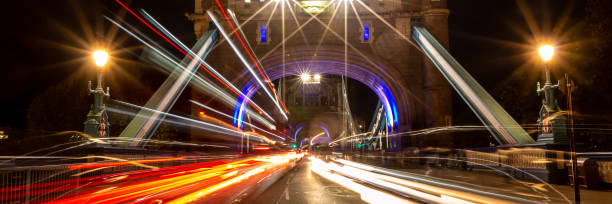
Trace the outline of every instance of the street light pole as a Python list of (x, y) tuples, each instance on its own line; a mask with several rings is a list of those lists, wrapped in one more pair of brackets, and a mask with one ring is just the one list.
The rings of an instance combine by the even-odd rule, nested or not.
[[(541, 58), (544, 63), (545, 69), (546, 80), (544, 87), (540, 88), (539, 81), (537, 92), (539, 94), (544, 91), (545, 98), (543, 106), (547, 108), (545, 111), (551, 110), (545, 117), (541, 114), (540, 119), (541, 125), (551, 126), (550, 122), (556, 118), (550, 118), (552, 113), (560, 111), (559, 107), (558, 107), (554, 97), (554, 89), (559, 89), (560, 81), (555, 85), (552, 84), (550, 75), (549, 64), (554, 54), (554, 47), (551, 45), (541, 45), (538, 50)], [(572, 164), (571, 168), (572, 174), (572, 180), (574, 184), (575, 203), (580, 203), (579, 184), (579, 178), (577, 174), (577, 164), (575, 139), (573, 123), (573, 111), (571, 91), (573, 84), (569, 80), (567, 73), (565, 76), (568, 95), (567, 97), (568, 113), (568, 118), (570, 126), (570, 157)], [(552, 142), (557, 142), (558, 131), (556, 134), (552, 127), (547, 127), (548, 131), (541, 130), (542, 134), (539, 136), (538, 141), (548, 142), (552, 139)], [(543, 137), (545, 132), (548, 134), (553, 134), (552, 138), (543, 138), (541, 141), (540, 137)], [(541, 122), (547, 120), (547, 124)], [(562, 131), (566, 133), (566, 128)]]
[(538, 86), (537, 93), (539, 94), (544, 91), (544, 99), (545, 97), (544, 104), (551, 109), (557, 109), (557, 105), (554, 96), (554, 90), (558, 88), (560, 84), (554, 85), (552, 83), (550, 73), (550, 66), (549, 64), (553, 56), (554, 52), (554, 48), (549, 45), (544, 45), (539, 48), (539, 53), (544, 63), (545, 73), (546, 79), (544, 87), (540, 88), (540, 85), (538, 81)]
[(570, 157), (572, 161), (572, 177), (574, 185), (574, 189), (575, 203), (578, 204), (580, 203), (579, 178), (577, 174), (577, 167), (576, 144), (574, 131), (573, 116), (572, 93), (573, 81), (570, 81), (567, 72), (565, 76), (567, 91), (568, 118), (570, 125)]
[(84, 133), (92, 137), (105, 138), (109, 136), (109, 125), (107, 113), (105, 111), (105, 106), (103, 101), (104, 97), (109, 97), (110, 95), (108, 86), (105, 92), (102, 86), (102, 81), (104, 68), (107, 62), (109, 57), (107, 52), (102, 50), (98, 50), (93, 53), (93, 58), (95, 63), (97, 67), (97, 77), (96, 88), (92, 90), (92, 83), (90, 80), (88, 84), (88, 88), (89, 94), (94, 94), (94, 101), (92, 105), (90, 110), (87, 115), (87, 119), (84, 123)]

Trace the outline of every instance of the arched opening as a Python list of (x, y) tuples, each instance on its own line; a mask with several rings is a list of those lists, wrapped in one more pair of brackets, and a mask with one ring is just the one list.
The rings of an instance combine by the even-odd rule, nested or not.
[[(414, 116), (411, 110), (413, 107), (412, 101), (406, 99), (411, 98), (409, 91), (398, 82), (397, 74), (381, 65), (353, 55), (348, 56), (350, 64), (344, 64), (344, 52), (332, 51), (295, 51), (285, 58), (285, 63), (282, 63), (282, 56), (277, 56), (269, 57), (262, 61), (269, 79), (273, 81), (286, 77), (297, 76), (304, 72), (328, 75), (344, 76), (357, 81), (368, 87), (378, 98), (382, 102), (386, 116), (386, 121), (389, 125), (389, 132), (406, 131), (411, 130), (412, 121)], [(250, 98), (260, 87), (248, 73), (244, 73), (242, 82), (243, 86), (243, 92)], [(243, 100), (239, 100), (234, 109), (235, 125), (241, 127), (241, 123), (246, 106)], [(296, 126), (293, 129), (294, 132), (300, 128)], [(404, 103), (396, 103), (401, 100)]]

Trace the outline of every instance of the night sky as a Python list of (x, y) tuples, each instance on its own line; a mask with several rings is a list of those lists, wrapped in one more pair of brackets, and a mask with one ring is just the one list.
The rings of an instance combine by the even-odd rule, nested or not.
[[(70, 77), (85, 81), (94, 79), (94, 73), (85, 69), (87, 65), (83, 59), (89, 58), (88, 53), (79, 50), (89, 49), (76, 42), (75, 37), (80, 37), (88, 42), (87, 34), (79, 20), (79, 13), (90, 27), (94, 27), (93, 36), (103, 35), (94, 28), (101, 23), (108, 27), (108, 23), (102, 21), (102, 14), (115, 15), (120, 8), (112, 1), (68, 1), (64, 0), (46, 1), (36, 1), (26, 0), (4, 2), (3, 21), (4, 50), (0, 84), (0, 127), (7, 126), (18, 128), (25, 128), (27, 123), (26, 114), (29, 105), (36, 96)], [(450, 17), (449, 22), (451, 52), (456, 58), (484, 87), (495, 95), (497, 91), (508, 85), (507, 80), (524, 62), (522, 58), (512, 57), (525, 52), (500, 42), (512, 42), (522, 44), (529, 44), (528, 40), (516, 30), (530, 31), (517, 2), (512, 0), (449, 0)], [(191, 44), (194, 40), (192, 24), (183, 14), (193, 11), (193, 0), (167, 1), (136, 0), (132, 2), (131, 7), (144, 9), (154, 16), (180, 39), (187, 44)], [(526, 1), (528, 6), (536, 19), (546, 19), (551, 22), (557, 22), (564, 16), (569, 16), (569, 23), (580, 21), (585, 16), (584, 1)], [(162, 74), (141, 64), (139, 70), (126, 70), (142, 79), (142, 86), (148, 87), (148, 92), (164, 79)], [(455, 96), (454, 105), (454, 115), (456, 123), (473, 124), (478, 122), (464, 103)], [(516, 87), (531, 93), (525, 102), (538, 103), (540, 99), (535, 96), (535, 82), (530, 82), (522, 87)], [(111, 87), (111, 96), (121, 98), (130, 91)], [(139, 45), (133, 40), (128, 39), (119, 46), (126, 47)], [(122, 57), (129, 58), (138, 53), (138, 49), (132, 49), (133, 53), (121, 53)], [(532, 72), (535, 78), (542, 76), (540, 72)], [(370, 106), (371, 102), (354, 106)], [(121, 32), (118, 38), (125, 37)], [(534, 109), (534, 122), (537, 113)], [(69, 30), (75, 35), (68, 35)]]

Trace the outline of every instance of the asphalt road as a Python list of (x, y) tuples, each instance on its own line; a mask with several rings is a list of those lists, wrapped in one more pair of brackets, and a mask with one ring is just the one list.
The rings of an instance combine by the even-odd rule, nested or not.
[[(356, 161), (382, 167), (425, 176), (431, 178), (439, 179), (446, 182), (462, 186), (499, 194), (521, 197), (548, 203), (566, 203), (574, 201), (573, 187), (568, 185), (549, 184), (538, 182), (532, 182), (508, 177), (490, 170), (480, 170), (466, 171), (455, 168), (449, 168), (424, 166), (412, 164), (401, 164), (392, 159), (383, 159), (379, 157), (372, 158), (352, 158)], [(604, 189), (594, 190), (581, 188), (581, 203), (594, 204), (601, 204), (612, 203), (612, 189)]]
[(355, 204), (366, 203), (360, 199), (360, 195), (326, 179), (321, 177), (310, 171), (309, 162), (306, 158), (302, 162), (298, 163), (295, 168), (286, 174), (272, 185), (265, 191), (257, 196), (246, 203), (264, 203), (287, 204)]
[[(390, 167), (394, 169), (438, 179), (454, 184), (499, 194), (527, 198), (531, 200), (552, 203), (566, 203), (573, 201), (573, 195), (571, 187), (566, 185), (548, 185), (512, 179), (498, 175), (491, 174), (490, 172), (470, 171), (463, 171), (454, 169), (440, 168), (433, 168), (425, 166), (405, 166), (401, 167), (397, 164), (386, 165), (378, 159), (373, 159), (378, 162), (360, 160), (375, 165)], [(264, 191), (256, 196), (252, 199), (246, 200), (246, 203), (285, 203), (289, 204), (314, 203), (323, 203), (327, 204), (344, 203), (356, 204), (365, 203), (360, 197), (360, 195), (345, 188), (310, 171), (310, 165), (308, 160), (304, 159), (291, 170), (274, 183)], [(612, 193), (609, 189), (605, 190), (593, 190), (581, 189), (582, 203), (612, 203)]]

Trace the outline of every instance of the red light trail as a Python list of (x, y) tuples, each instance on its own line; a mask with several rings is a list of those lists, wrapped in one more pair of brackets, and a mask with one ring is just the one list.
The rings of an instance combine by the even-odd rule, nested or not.
[[(149, 24), (140, 17), (119, 0), (114, 0), (130, 13), (161, 37), (186, 56), (192, 60), (195, 60), (191, 55), (187, 54), (184, 50), (180, 48), (166, 37), (162, 34), (156, 29)], [(244, 98), (243, 96), (233, 89), (210, 71), (207, 67), (198, 62), (195, 63), (197, 63), (199, 67), (203, 68), (206, 72), (212, 76), (218, 81), (220, 82), (226, 87), (239, 97)], [(262, 111), (251, 103), (250, 100), (247, 100), (250, 106), (257, 110), (261, 115)]]
[(97, 168), (101, 167), (120, 166), (134, 164), (139, 164), (156, 162), (171, 161), (182, 160), (187, 159), (184, 157), (180, 157), (176, 158), (171, 158), (159, 159), (145, 160), (133, 161), (117, 162), (97, 163), (78, 165), (69, 165), (68, 168), (72, 170), (78, 169)]
[(222, 6), (218, 0), (215, 0), (226, 20), (232, 29), (234, 33), (238, 33), (236, 35), (245, 50), (257, 68), (257, 69), (264, 80), (272, 91), (274, 93), (275, 97), (282, 107), (286, 114), (288, 111), (282, 102), (279, 98), (275, 90), (272, 86), (269, 79), (266, 77), (259, 65), (254, 58), (247, 48), (245, 44), (233, 25), (229, 19), (225, 11)]
[[(204, 199), (209, 195), (213, 196), (212, 193), (226, 189), (230, 192), (245, 187), (233, 185), (239, 183), (249, 184), (260, 181), (265, 177), (289, 166), (289, 161), (296, 161), (304, 155), (292, 153), (287, 153), (247, 158), (232, 162), (222, 161), (215, 161), (155, 169), (120, 173), (54, 182), (35, 184), (35, 188), (27, 194), (31, 196), (38, 196), (56, 192), (67, 192), (48, 203), (60, 203), (64, 204), (75, 203), (123, 203), (128, 202), (149, 203), (158, 201), (183, 203), (183, 201), (190, 201)], [(0, 200), (10, 200), (26, 196), (25, 191)], [(0, 190), (19, 191), (24, 189), (9, 189), (5, 188)], [(161, 160), (142, 160), (133, 162), (140, 162), (147, 161), (152, 162)], [(121, 162), (106, 163), (107, 164), (116, 164)], [(93, 167), (91, 166), (79, 165), (83, 167)]]

